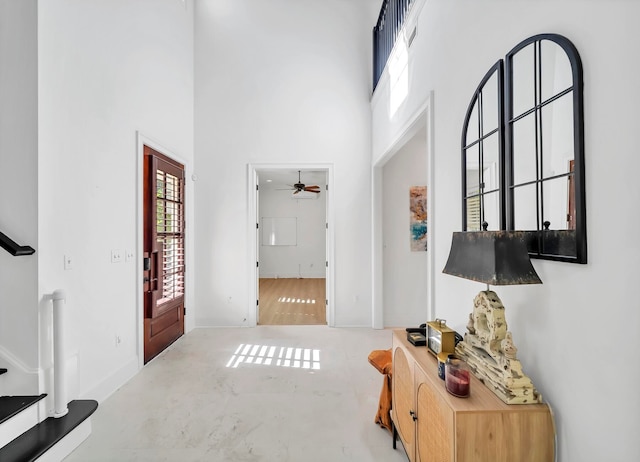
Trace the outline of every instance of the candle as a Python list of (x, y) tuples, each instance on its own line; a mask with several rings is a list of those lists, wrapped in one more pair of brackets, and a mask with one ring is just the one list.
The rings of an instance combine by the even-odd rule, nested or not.
[(450, 355), (446, 363), (445, 378), (445, 386), (448, 392), (457, 397), (468, 397), (470, 393), (470, 373), (466, 363), (453, 355)]
[(456, 396), (465, 397), (469, 395), (470, 391), (470, 382), (469, 371), (463, 370), (454, 370), (449, 372), (446, 376), (446, 389), (452, 394)]

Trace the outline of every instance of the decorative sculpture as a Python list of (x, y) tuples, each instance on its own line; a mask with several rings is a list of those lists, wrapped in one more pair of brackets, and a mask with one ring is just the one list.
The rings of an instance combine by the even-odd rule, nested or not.
[(474, 308), (471, 314), (464, 340), (458, 343), (455, 353), (465, 360), (473, 374), (507, 404), (521, 404), (542, 403), (542, 396), (535, 388), (529, 377), (524, 374), (520, 361), (516, 359), (517, 349), (514, 344), (511, 332), (507, 332), (507, 325), (504, 313), (504, 307), (500, 299), (495, 292), (488, 290), (479, 293), (474, 300)]

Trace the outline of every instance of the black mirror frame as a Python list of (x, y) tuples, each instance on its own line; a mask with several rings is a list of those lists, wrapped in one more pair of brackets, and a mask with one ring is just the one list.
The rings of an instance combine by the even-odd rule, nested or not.
[[(520, 50), (533, 43), (548, 40), (560, 46), (566, 54), (571, 66), (572, 86), (552, 99), (572, 91), (573, 99), (573, 137), (574, 161), (573, 180), (575, 207), (575, 233), (569, 233), (564, 230), (555, 231), (543, 229), (539, 224), (537, 230), (525, 231), (530, 258), (536, 258), (583, 264), (587, 263), (586, 203), (584, 152), (584, 132), (583, 71), (582, 62), (576, 47), (566, 37), (556, 34), (538, 34), (522, 41), (507, 54), (505, 60), (499, 60), (489, 69), (476, 89), (467, 110), (464, 121), (461, 140), (462, 180), (461, 188), (462, 206), (462, 229), (467, 232), (467, 150), (484, 139), (498, 132), (500, 170), (499, 177), (500, 229), (515, 230), (513, 187), (514, 180), (513, 161), (513, 58)], [(498, 107), (499, 115), (498, 128), (487, 135), (480, 133), (478, 140), (467, 145), (467, 134), (473, 109), (485, 85), (496, 72), (498, 76)], [(545, 252), (540, 252), (544, 236)], [(481, 162), (484, 153), (480, 152), (479, 157)], [(481, 223), (484, 218), (481, 205)], [(568, 252), (563, 249), (573, 249)], [(481, 118), (479, 105), (479, 119)]]
[[(467, 232), (467, 173), (466, 169), (467, 161), (467, 151), (471, 147), (497, 132), (498, 133), (499, 167), (499, 208), (500, 218), (499, 229), (505, 229), (506, 220), (505, 209), (505, 148), (504, 125), (504, 63), (501, 58), (489, 69), (476, 89), (469, 105), (465, 116), (461, 138), (462, 183), (461, 190), (463, 200), (462, 215), (462, 229)], [(497, 103), (498, 115), (498, 128), (487, 134), (479, 133), (479, 139), (471, 144), (467, 145), (467, 133), (474, 107), (479, 99), (485, 86), (495, 73), (498, 78), (498, 99)], [(478, 118), (481, 119), (481, 111), (482, 107), (479, 103), (478, 108)], [(484, 212), (481, 208), (481, 224), (482, 226)], [(484, 193), (479, 194), (481, 197)], [(480, 154), (481, 159), (483, 154)]]
[[(505, 60), (505, 74), (506, 78), (505, 99), (505, 156), (506, 188), (505, 193), (506, 205), (506, 230), (514, 230), (514, 218), (513, 179), (513, 131), (511, 122), (513, 118), (513, 58), (521, 50), (530, 44), (544, 40), (552, 41), (561, 47), (568, 57), (571, 67), (573, 82), (572, 88), (573, 96), (574, 187), (575, 199), (575, 256), (549, 252), (543, 254), (540, 250), (542, 233), (554, 232), (538, 229), (529, 246), (530, 257), (535, 258), (585, 264), (587, 263), (586, 203), (585, 198), (584, 137), (583, 71), (582, 62), (578, 52), (572, 42), (565, 37), (557, 34), (539, 34), (524, 40), (507, 53)], [(563, 247), (560, 242), (559, 248)]]

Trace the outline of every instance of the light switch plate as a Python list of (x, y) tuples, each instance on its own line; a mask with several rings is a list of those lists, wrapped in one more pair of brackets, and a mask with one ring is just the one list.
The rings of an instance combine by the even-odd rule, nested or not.
[(111, 262), (114, 263), (120, 263), (122, 260), (122, 251), (118, 249), (115, 249), (111, 251)]

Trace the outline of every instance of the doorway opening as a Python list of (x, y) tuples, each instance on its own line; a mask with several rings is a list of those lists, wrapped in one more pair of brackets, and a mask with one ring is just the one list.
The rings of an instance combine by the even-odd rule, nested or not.
[[(391, 280), (397, 275), (387, 270), (393, 267), (405, 267), (405, 262), (417, 263), (411, 260), (424, 260), (420, 254), (409, 254), (409, 239), (405, 221), (391, 215), (407, 206), (409, 185), (403, 184), (398, 197), (396, 187), (411, 175), (418, 159), (427, 163), (418, 167), (426, 175), (410, 179), (422, 184), (411, 184), (411, 186), (426, 186), (428, 223), (426, 262), (420, 261), (420, 285), (426, 283), (427, 319), (435, 319), (435, 273), (434, 269), (435, 255), (435, 228), (433, 224), (434, 209), (435, 175), (433, 136), (433, 92), (430, 92), (424, 104), (412, 115), (395, 140), (374, 162), (372, 167), (373, 193), (373, 220), (372, 328), (381, 329), (388, 325), (411, 325), (417, 322), (412, 318), (418, 316), (421, 323), (425, 318), (420, 308), (424, 303), (424, 293), (417, 303), (406, 299), (407, 295), (416, 292), (410, 289), (412, 282), (405, 279), (398, 281)], [(413, 313), (399, 312), (395, 307), (413, 303), (414, 307)], [(402, 245), (402, 249), (394, 252), (388, 245), (390, 239)], [(392, 228), (404, 221), (404, 228)], [(392, 265), (384, 259), (395, 259)], [(406, 314), (412, 319), (400, 318)], [(400, 151), (406, 151), (394, 159)], [(414, 269), (407, 274), (416, 274)], [(385, 311), (385, 306), (391, 309)]]
[(254, 209), (250, 211), (256, 224), (253, 242), (255, 246), (255, 271), (252, 286), (256, 290), (255, 325), (332, 325), (331, 298), (331, 269), (332, 228), (329, 221), (330, 199), (328, 186), (331, 171), (325, 166), (288, 166), (250, 166), (255, 187)]

